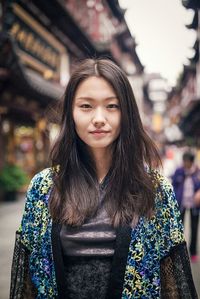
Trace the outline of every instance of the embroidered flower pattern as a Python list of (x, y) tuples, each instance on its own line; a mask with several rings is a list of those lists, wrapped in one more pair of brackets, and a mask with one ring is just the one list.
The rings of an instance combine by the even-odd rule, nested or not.
[(30, 250), (30, 259), (29, 263), (32, 280), (37, 289), (37, 299), (56, 298), (57, 294), (57, 288), (52, 253), (51, 234), (52, 222), (48, 208), (48, 199), (52, 184), (52, 171), (49, 169), (45, 169), (34, 177), (27, 192), (27, 198), (20, 230), (22, 233), (22, 241), (23, 245)]
[(177, 204), (172, 187), (169, 182), (156, 172), (159, 183), (157, 187), (156, 197), (155, 201), (156, 205), (155, 210), (155, 214), (150, 221), (144, 217), (141, 218), (136, 228), (132, 231), (132, 235), (127, 262), (122, 298), (127, 299), (129, 298), (140, 299), (160, 298), (160, 263), (161, 259), (168, 255), (171, 249), (178, 244), (184, 241), (183, 228)]

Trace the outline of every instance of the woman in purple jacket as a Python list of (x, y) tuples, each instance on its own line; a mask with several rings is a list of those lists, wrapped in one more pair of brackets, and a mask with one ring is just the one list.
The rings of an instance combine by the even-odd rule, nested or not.
[(197, 190), (200, 189), (200, 171), (194, 162), (195, 158), (194, 154), (190, 152), (185, 152), (183, 155), (183, 166), (177, 169), (174, 174), (172, 178), (172, 182), (176, 196), (178, 202), (180, 207), (182, 219), (184, 220), (185, 211), (188, 209), (190, 211), (191, 221), (191, 236), (190, 249), (191, 261), (194, 262), (198, 261), (197, 248), (198, 225), (199, 219), (199, 208), (195, 204), (194, 199), (194, 195)]

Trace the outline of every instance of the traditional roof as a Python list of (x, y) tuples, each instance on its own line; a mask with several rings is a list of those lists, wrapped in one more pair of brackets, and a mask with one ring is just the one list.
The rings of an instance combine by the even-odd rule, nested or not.
[(192, 23), (185, 26), (189, 29), (197, 29), (198, 27), (198, 10), (195, 10), (195, 11), (192, 22), (190, 22)]
[(195, 52), (192, 58), (190, 58), (190, 60), (191, 62), (196, 64), (199, 60), (199, 43), (197, 39), (194, 44), (193, 48)]
[(200, 8), (200, 1), (198, 0), (182, 0), (182, 3), (184, 7), (194, 9)]
[(124, 15), (126, 10), (121, 8), (119, 4), (119, 1), (117, 0), (107, 0), (107, 2), (115, 17), (120, 21), (122, 21), (124, 19)]
[[(49, 27), (50, 31), (51, 29), (52, 31), (56, 24), (57, 29), (61, 31), (63, 35), (68, 37), (69, 40), (73, 42), (82, 53), (82, 58), (86, 55), (91, 56), (97, 55), (98, 51), (96, 47), (90, 39), (88, 35), (82, 30), (80, 26), (78, 26), (76, 21), (67, 10), (64, 6), (61, 1), (54, 0), (48, 1), (46, 1), (34, 0), (34, 5), (35, 5), (47, 16), (51, 23)], [(65, 40), (63, 40), (64, 45), (65, 44)], [(27, 6), (28, 7), (29, 3)]]

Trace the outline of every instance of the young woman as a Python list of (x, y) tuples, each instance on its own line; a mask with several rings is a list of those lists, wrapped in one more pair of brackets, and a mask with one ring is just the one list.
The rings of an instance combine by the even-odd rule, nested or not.
[(63, 107), (60, 133), (52, 151), (52, 167), (44, 170), (34, 177), (28, 189), (26, 203), (21, 225), (18, 231), (13, 262), (11, 285), (11, 298), (64, 298), (92, 298), (105, 299), (132, 298), (197, 298), (192, 278), (180, 215), (171, 185), (154, 169), (159, 166), (159, 157), (153, 143), (144, 131), (131, 87), (126, 76), (121, 69), (110, 60), (102, 59), (87, 59), (80, 64), (72, 75), (66, 89)]

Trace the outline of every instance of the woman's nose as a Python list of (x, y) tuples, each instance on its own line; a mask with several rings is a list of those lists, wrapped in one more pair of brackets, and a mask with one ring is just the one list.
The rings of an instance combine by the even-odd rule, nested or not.
[(99, 108), (95, 110), (94, 113), (92, 121), (94, 125), (99, 125), (97, 124), (101, 125), (104, 125), (106, 121), (105, 114), (102, 108)]

